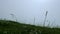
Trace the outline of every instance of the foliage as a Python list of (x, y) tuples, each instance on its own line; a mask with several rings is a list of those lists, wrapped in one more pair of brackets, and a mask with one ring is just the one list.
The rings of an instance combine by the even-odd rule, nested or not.
[[(33, 33), (34, 34), (37, 32), (38, 34), (60, 34), (60, 28), (50, 28), (46, 27), (38, 26), (27, 24), (23, 24), (18, 22), (7, 20), (0, 20), (0, 34), (30, 34), (30, 33), (32, 29), (32, 33), (31, 34)], [(36, 32), (34, 32), (35, 30)]]

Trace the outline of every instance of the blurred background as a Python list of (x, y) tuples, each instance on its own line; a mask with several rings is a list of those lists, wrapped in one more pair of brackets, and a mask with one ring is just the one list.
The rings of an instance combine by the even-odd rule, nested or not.
[(60, 26), (60, 0), (0, 0), (0, 19), (15, 20), (13, 21), (17, 20), (19, 22), (23, 23), (36, 25), (40, 25), (40, 26), (44, 24), (45, 14), (46, 16), (46, 11), (48, 11), (45, 23), (46, 27), (47, 25), (52, 26)]

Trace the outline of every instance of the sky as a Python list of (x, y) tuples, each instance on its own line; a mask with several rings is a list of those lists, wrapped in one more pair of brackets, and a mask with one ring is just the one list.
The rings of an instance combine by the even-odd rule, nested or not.
[[(43, 24), (45, 17), (46, 11), (48, 11), (48, 12), (45, 24), (47, 27), (48, 23), (50, 26), (60, 26), (60, 0), (0, 0), (0, 18), (4, 19), (5, 18), (11, 20), (17, 20), (19, 22), (29, 24), (42, 25), (43, 25)], [(34, 21), (35, 18), (35, 23)]]

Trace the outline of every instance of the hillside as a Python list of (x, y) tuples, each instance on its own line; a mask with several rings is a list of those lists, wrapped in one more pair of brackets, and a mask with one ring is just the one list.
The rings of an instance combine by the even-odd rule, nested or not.
[(35, 33), (42, 34), (60, 34), (60, 28), (51, 28), (38, 26), (27, 24), (23, 24), (18, 22), (7, 20), (0, 20), (0, 34), (37, 34)]

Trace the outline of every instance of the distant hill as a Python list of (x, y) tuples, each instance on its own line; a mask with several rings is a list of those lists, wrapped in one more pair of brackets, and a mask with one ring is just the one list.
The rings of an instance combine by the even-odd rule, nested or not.
[(35, 33), (40, 34), (60, 34), (60, 28), (50, 28), (46, 27), (38, 26), (27, 24), (23, 24), (15, 21), (5, 20), (0, 20), (0, 34), (37, 34)]

